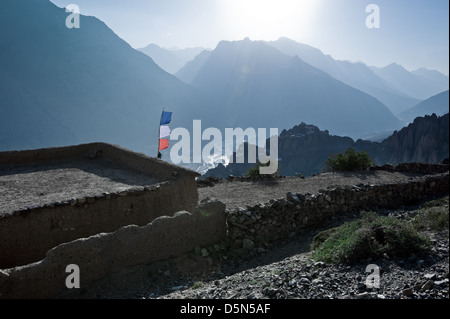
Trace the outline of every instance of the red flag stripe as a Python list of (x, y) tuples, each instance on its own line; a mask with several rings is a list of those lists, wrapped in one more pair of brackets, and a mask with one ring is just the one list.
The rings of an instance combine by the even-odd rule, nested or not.
[(168, 148), (169, 146), (169, 140), (167, 139), (160, 139), (159, 142), (159, 150), (163, 150)]

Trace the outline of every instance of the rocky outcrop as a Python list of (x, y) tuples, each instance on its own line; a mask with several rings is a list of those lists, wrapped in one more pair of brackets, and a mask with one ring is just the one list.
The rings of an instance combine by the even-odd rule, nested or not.
[(449, 115), (448, 113), (441, 117), (434, 115), (416, 118), (412, 124), (398, 132), (397, 131), (387, 139), (383, 141), (379, 147), (378, 156), (380, 162), (395, 164), (407, 162), (438, 163), (445, 158), (449, 156)]
[[(362, 140), (355, 141), (349, 137), (333, 136), (327, 131), (322, 131), (315, 126), (303, 123), (288, 130), (283, 130), (279, 137), (279, 170), (281, 176), (294, 176), (300, 174), (304, 176), (310, 176), (322, 172), (326, 161), (330, 155), (344, 152), (351, 147), (358, 151), (365, 151), (373, 158), (376, 165), (407, 163), (414, 163), (418, 162), (436, 164), (449, 156), (449, 114), (439, 117), (434, 115), (417, 118), (413, 123), (399, 131), (395, 131), (393, 135), (380, 143)], [(255, 164), (244, 163), (244, 164), (233, 163), (226, 166), (220, 165), (216, 168), (208, 171), (202, 178), (213, 176), (226, 179), (229, 175), (242, 176)], [(248, 149), (244, 144), (244, 150)]]

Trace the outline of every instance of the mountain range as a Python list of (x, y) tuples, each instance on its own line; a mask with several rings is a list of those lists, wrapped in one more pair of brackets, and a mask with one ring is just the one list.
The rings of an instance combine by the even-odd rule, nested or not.
[[(116, 144), (151, 155), (156, 154), (159, 119), (163, 107), (174, 114), (171, 128), (182, 127), (191, 131), (193, 119), (201, 119), (203, 128), (250, 127), (288, 129), (301, 122), (310, 123), (335, 135), (345, 135), (355, 139), (376, 132), (390, 133), (403, 127), (404, 123), (395, 116), (416, 106), (419, 114), (425, 110), (417, 105), (426, 94), (448, 90), (448, 78), (437, 72), (422, 69), (406, 74), (398, 68), (378, 69), (361, 64), (334, 60), (317, 49), (284, 38), (271, 42), (245, 40), (220, 42), (214, 50), (190, 49), (165, 49), (152, 45), (142, 48), (147, 54), (134, 49), (97, 18), (81, 15), (81, 28), (66, 28), (65, 21), (69, 13), (46, 0), (1, 0), (0, 5), (0, 37), (2, 44), (0, 55), (0, 150), (24, 149), (84, 143), (98, 141)], [(399, 82), (405, 79), (421, 87), (412, 94)]]
[[(361, 62), (355, 63), (333, 59), (330, 55), (326, 55), (318, 49), (283, 37), (276, 41), (264, 42), (289, 56), (297, 56), (305, 62), (316, 68), (325, 72), (334, 78), (374, 97), (384, 104), (396, 115), (415, 106), (423, 100), (448, 89), (449, 85), (449, 78), (437, 71), (424, 69), (420, 69), (410, 72), (397, 64), (392, 64), (382, 68), (371, 67)], [(175, 75), (187, 83), (191, 83), (212, 52), (204, 51), (201, 55), (197, 56), (194, 60), (189, 62)]]
[(394, 89), (387, 81), (379, 76), (368, 66), (362, 63), (353, 63), (346, 61), (341, 61), (333, 59), (330, 55), (326, 55), (318, 49), (294, 41), (287, 38), (281, 38), (278, 40), (267, 43), (276, 48), (282, 52), (291, 56), (298, 56), (306, 62), (317, 68), (322, 70), (335, 78), (376, 98), (383, 103), (395, 114), (407, 109), (420, 102), (420, 100)]
[(268, 127), (288, 128), (298, 123), (299, 119), (326, 128), (335, 134), (355, 136), (376, 130), (388, 129), (393, 130), (401, 127), (401, 123), (386, 106), (373, 97), (344, 83), (303, 61), (298, 56), (292, 57), (284, 54), (264, 42), (246, 39), (241, 41), (222, 41), (210, 55), (194, 77), (190, 84), (208, 97), (216, 108), (218, 121), (213, 122), (216, 127)]

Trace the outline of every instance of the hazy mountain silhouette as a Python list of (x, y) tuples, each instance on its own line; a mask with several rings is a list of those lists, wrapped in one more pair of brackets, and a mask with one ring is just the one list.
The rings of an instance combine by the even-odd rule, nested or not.
[(175, 113), (173, 126), (192, 126), (192, 117), (202, 104), (192, 88), (160, 68), (146, 55), (132, 48), (96, 17), (81, 16), (79, 29), (68, 29), (65, 24), (67, 13), (47, 0), (24, 1), (20, 0), (1, 0), (0, 5), (0, 37), (2, 44), (0, 55), (0, 150), (31, 148), (98, 141), (110, 142), (139, 151), (156, 151), (157, 135), (160, 115), (163, 107)]
[(233, 42), (222, 41), (203, 64), (191, 83), (195, 87), (212, 99), (215, 106), (221, 106), (216, 115), (221, 124), (230, 127), (277, 127), (281, 129), (291, 127), (301, 120), (327, 129), (335, 134), (355, 136), (378, 130), (399, 128), (402, 124), (389, 110), (386, 106), (371, 96), (339, 81), (306, 63), (299, 58), (286, 55), (263, 42), (246, 40)]
[(152, 58), (156, 64), (166, 71), (171, 74), (175, 74), (188, 62), (192, 60), (205, 49), (200, 47), (196, 48), (177, 49), (177, 48), (170, 49), (166, 49), (162, 48), (155, 44), (150, 44), (143, 48), (139, 48), (138, 50), (144, 53)]
[(276, 41), (268, 42), (267, 43), (282, 52), (290, 56), (299, 56), (302, 60), (323, 71), (335, 78), (376, 98), (384, 104), (395, 114), (397, 114), (417, 104), (421, 101), (395, 89), (392, 84), (379, 76), (368, 66), (362, 63), (353, 63), (346, 61), (335, 60), (318, 49), (312, 47), (283, 37)]
[(441, 87), (440, 91), (444, 91), (449, 89), (449, 77), (435, 70), (431, 70), (423, 68), (421, 68), (410, 72), (415, 75), (419, 76), (423, 79), (425, 79), (432, 85), (436, 88), (437, 91)]
[(449, 89), (449, 79), (444, 75), (436, 71), (431, 71), (420, 69), (413, 72), (408, 71), (400, 65), (393, 63), (383, 68), (372, 68), (376, 74), (388, 82), (397, 90), (415, 98), (422, 100), (426, 99), (432, 96)]
[(407, 123), (411, 123), (417, 117), (434, 114), (441, 116), (449, 112), (449, 90), (443, 92), (432, 97), (420, 103), (414, 107), (406, 111), (399, 114), (399, 118)]
[(191, 61), (187, 62), (175, 75), (180, 79), (186, 83), (191, 83), (194, 79), (195, 77), (211, 55), (212, 51), (208, 50), (204, 50), (199, 54)]

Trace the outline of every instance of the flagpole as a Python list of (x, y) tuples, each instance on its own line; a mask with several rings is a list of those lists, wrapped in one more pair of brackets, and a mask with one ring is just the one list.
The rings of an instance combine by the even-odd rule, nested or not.
[(162, 118), (163, 112), (164, 114), (165, 107), (164, 107), (161, 113), (160, 120), (158, 127), (158, 141), (157, 146), (158, 144), (157, 149), (157, 158), (159, 158), (160, 150), (159, 151), (160, 145), (160, 130)]

